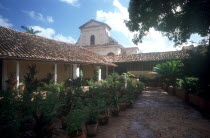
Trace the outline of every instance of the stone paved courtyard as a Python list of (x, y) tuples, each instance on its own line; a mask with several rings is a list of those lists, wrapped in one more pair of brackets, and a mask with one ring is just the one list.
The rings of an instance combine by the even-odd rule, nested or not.
[(210, 138), (210, 120), (206, 119), (197, 111), (191, 107), (185, 104), (179, 99), (177, 97), (171, 96), (159, 88), (147, 88), (138, 98), (133, 108), (129, 109), (125, 111), (121, 112), (119, 117), (114, 117), (110, 118), (109, 124), (105, 126), (100, 126), (97, 134), (96, 138)]

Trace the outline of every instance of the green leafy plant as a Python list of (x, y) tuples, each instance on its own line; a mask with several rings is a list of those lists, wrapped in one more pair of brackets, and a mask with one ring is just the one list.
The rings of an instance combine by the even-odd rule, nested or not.
[(32, 66), (28, 66), (28, 71), (24, 77), (24, 81), (26, 89), (29, 93), (31, 93), (35, 91), (37, 91), (38, 86), (39, 88), (40, 83), (38, 79), (37, 80), (36, 75), (38, 72), (36, 68), (36, 65), (30, 65)]
[(198, 94), (198, 93), (200, 89), (199, 79), (194, 77), (186, 77), (179, 83), (181, 83), (181, 87), (183, 88), (188, 92), (192, 94)]
[(53, 82), (52, 79), (53, 81), (53, 74), (52, 73), (48, 73), (46, 77), (47, 78), (42, 79), (41, 82), (43, 82), (45, 84), (49, 84)]
[(16, 95), (9, 89), (5, 91), (3, 90), (0, 91), (0, 113), (0, 131), (1, 137), (8, 138), (16, 137), (19, 136), (20, 125), (21, 119), (19, 107), (20, 103), (20, 99), (16, 98), (15, 99)]
[(98, 81), (99, 71), (100, 70), (94, 70), (93, 80), (96, 81)]
[(7, 86), (7, 89), (14, 90), (15, 90), (17, 82), (17, 80), (15, 76), (15, 74), (11, 74), (9, 78), (6, 82)]
[(176, 86), (176, 82), (177, 78), (182, 77), (183, 75), (183, 63), (181, 61), (177, 60), (172, 60), (174, 61), (168, 61), (164, 63), (156, 65), (153, 69), (153, 71), (157, 73), (159, 78), (165, 83), (166, 83), (167, 87), (170, 85), (174, 86), (174, 87)]
[(84, 110), (82, 109), (74, 109), (76, 110), (72, 110), (71, 113), (70, 111), (67, 117), (67, 130), (70, 136), (75, 136), (82, 132), (82, 127), (81, 127), (83, 123), (84, 123), (86, 119), (86, 115)]

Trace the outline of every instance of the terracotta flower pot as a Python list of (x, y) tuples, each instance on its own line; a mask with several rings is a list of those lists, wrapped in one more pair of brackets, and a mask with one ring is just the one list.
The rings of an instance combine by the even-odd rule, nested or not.
[(64, 129), (68, 128), (67, 127), (67, 121), (66, 123), (67, 119), (65, 116), (63, 116), (60, 118), (62, 127)]
[(85, 132), (83, 131), (79, 132), (78, 134), (72, 135), (71, 134), (70, 138), (86, 138), (87, 137)]
[(19, 88), (20, 92), (23, 92), (25, 88), (25, 86), (23, 85), (19, 85)]
[(134, 101), (132, 100), (130, 100), (126, 102), (126, 107), (130, 108), (133, 107)]
[(199, 97), (191, 94), (189, 96), (189, 102), (194, 105), (198, 107), (199, 107)]
[(126, 103), (119, 103), (119, 110), (121, 111), (125, 111), (127, 106)]
[(207, 102), (204, 98), (200, 97), (198, 98), (199, 102), (199, 108), (204, 111), (207, 107)]
[(94, 124), (89, 125), (87, 122), (86, 125), (87, 135), (90, 136), (96, 136), (97, 132), (98, 124), (97, 122)]
[(173, 95), (173, 87), (171, 85), (168, 89), (168, 93), (171, 95)]
[(183, 100), (185, 100), (186, 92), (185, 90), (181, 89), (176, 89), (176, 96)]
[(99, 115), (99, 123), (100, 125), (104, 125), (108, 124), (109, 120), (109, 116), (105, 114), (101, 115), (103, 114)]
[(210, 114), (210, 101), (207, 102), (207, 108), (206, 106), (207, 110), (206, 108), (207, 112), (209, 112)]

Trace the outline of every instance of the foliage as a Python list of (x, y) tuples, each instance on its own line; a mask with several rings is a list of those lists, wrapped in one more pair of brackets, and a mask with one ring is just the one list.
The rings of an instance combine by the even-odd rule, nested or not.
[(187, 77), (191, 77), (191, 76), (195, 77), (199, 79), (199, 83), (201, 84), (201, 88), (205, 90), (208, 85), (207, 82), (208, 76), (207, 78), (208, 74), (208, 71), (209, 73), (207, 66), (209, 66), (205, 63), (207, 63), (207, 54), (205, 51), (204, 53), (200, 51), (195, 51), (193, 50), (188, 52), (191, 58), (187, 60), (185, 60), (183, 61), (184, 67), (184, 75)]
[(51, 83), (47, 84), (49, 83), (44, 83), (43, 86), (38, 88), (38, 91), (43, 91), (54, 92), (58, 93), (63, 92), (65, 91), (64, 84), (62, 83), (58, 84), (60, 83), (54, 84), (53, 82)]
[(170, 85), (175, 86), (176, 84), (176, 79), (183, 76), (183, 63), (181, 61), (177, 60), (172, 60), (174, 61), (168, 61), (164, 63), (156, 65), (153, 69), (153, 71), (157, 73), (161, 80), (163, 80), (166, 84), (168, 86)]
[(129, 20), (125, 22), (130, 31), (137, 32), (134, 36), (133, 41), (135, 43), (141, 42), (142, 38), (147, 34), (150, 28), (154, 28), (156, 30), (160, 31), (170, 39), (177, 43), (183, 42), (190, 38), (191, 34), (197, 33), (203, 36), (207, 36), (209, 28), (210, 22), (209, 18), (210, 8), (209, 9), (210, 2), (207, 0), (190, 0), (186, 1), (182, 0), (169, 0), (171, 1), (165, 0), (156, 1), (152, 0), (130, 0), (129, 7), (128, 12), (129, 10)]
[(79, 77), (75, 79), (69, 79), (65, 81), (65, 86), (68, 87), (75, 87), (73, 88), (77, 87), (77, 88), (81, 86), (82, 86), (82, 80), (83, 82), (82, 78)]
[(25, 30), (26, 33), (35, 34), (40, 33), (42, 32), (38, 30), (34, 30), (33, 28), (31, 28), (25, 26), (21, 26), (21, 28)]
[(93, 80), (96, 81), (98, 81), (99, 71), (100, 70), (94, 70)]
[(3, 91), (4, 90), (0, 91), (0, 113), (0, 131), (1, 137), (7, 138), (16, 137), (20, 134), (18, 133), (20, 129), (20, 123), (21, 119), (19, 115), (20, 115), (19, 106), (19, 102), (20, 102), (18, 98), (14, 98), (17, 96), (11, 90)]
[(26, 89), (29, 93), (31, 93), (35, 91), (37, 91), (38, 86), (39, 88), (40, 83), (36, 77), (35, 77), (38, 72), (36, 68), (36, 65), (30, 65), (32, 66), (28, 66), (28, 71), (24, 77), (24, 81)]
[(56, 93), (51, 93), (46, 95), (46, 97), (44, 97), (41, 93), (37, 93), (39, 94), (33, 96), (33, 100), (31, 104), (31, 112), (35, 121), (35, 131), (39, 137), (44, 135), (43, 128), (45, 126), (50, 124), (52, 120), (56, 117), (60, 110), (61, 105), (59, 103), (58, 98)]
[(85, 111), (82, 109), (74, 109), (76, 110), (72, 110), (71, 113), (70, 111), (67, 117), (67, 130), (70, 135), (76, 135), (82, 131), (81, 125), (85, 122), (86, 118)]
[[(68, 115), (67, 120), (67, 130), (70, 135), (75, 135), (82, 131), (81, 126), (85, 121), (88, 124), (93, 124), (97, 122), (99, 114), (108, 115), (110, 107), (118, 107), (118, 103), (123, 101), (127, 101), (135, 98), (135, 94), (139, 94), (142, 89), (142, 83), (133, 81), (130, 77), (129, 73), (121, 75), (115, 73), (115, 74), (110, 75), (108, 79), (103, 81), (97, 82), (92, 81), (92, 84), (97, 87), (91, 87), (90, 90), (85, 93), (81, 89), (80, 85), (71, 85), (76, 83), (71, 83), (70, 87), (66, 87), (62, 84), (45, 83), (41, 87), (37, 87), (35, 91), (28, 92), (27, 88), (21, 95), (17, 95), (14, 91), (12, 92), (8, 91), (4, 92), (0, 92), (0, 109), (1, 113), (0, 118), (0, 130), (1, 134), (5, 137), (13, 137), (17, 136), (21, 137), (25, 135), (28, 131), (34, 131), (37, 137), (48, 137), (49, 132), (47, 128), (50, 126), (54, 119), (59, 117)], [(29, 72), (24, 78), (30, 78), (31, 83), (27, 83), (26, 85), (29, 86), (28, 84), (33, 84), (34, 80), (38, 81), (35, 77), (37, 72), (34, 66), (30, 68)], [(126, 80), (128, 83), (128, 87), (123, 87)], [(127, 74), (127, 77), (122, 76)], [(120, 92), (123, 95), (119, 95)]]
[(198, 94), (198, 93), (200, 89), (199, 79), (194, 77), (186, 77), (183, 79), (179, 80), (179, 82), (180, 86), (188, 92), (192, 94)]
[(79, 76), (82, 80), (84, 76), (83, 71), (84, 70), (80, 70), (79, 72)]
[(16, 86), (17, 82), (17, 80), (14, 74), (11, 74), (8, 80), (6, 81), (7, 85), (7, 89), (14, 90)]
[(52, 73), (48, 73), (46, 78), (45, 78), (40, 81), (46, 84), (49, 84), (53, 82), (52, 79), (53, 81), (53, 74)]
[(139, 75), (139, 81), (140, 81), (146, 84), (148, 83), (150, 79), (146, 76), (144, 75)]
[[(117, 91), (120, 91), (123, 87), (125, 83), (125, 79), (122, 75), (121, 77), (118, 73), (112, 73), (112, 74), (108, 76), (107, 81), (107, 82), (109, 86), (110, 87), (111, 87)], [(128, 76), (127, 79), (129, 78)]]
[(95, 124), (97, 122), (98, 118), (98, 114), (99, 114), (97, 109), (97, 105), (92, 104), (94, 103), (89, 103), (88, 106), (87, 115), (87, 119), (86, 123), (89, 125)]

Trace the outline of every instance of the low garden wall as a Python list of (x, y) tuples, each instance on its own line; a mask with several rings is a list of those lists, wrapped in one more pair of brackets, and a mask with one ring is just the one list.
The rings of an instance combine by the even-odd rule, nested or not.
[(187, 103), (190, 103), (188, 104), (192, 105), (198, 109), (204, 112), (206, 112), (210, 113), (210, 101), (207, 100), (199, 96), (198, 96), (191, 94), (190, 94), (186, 91), (182, 89), (176, 88), (173, 90), (173, 86), (172, 88), (171, 86), (167, 89), (166, 85), (162, 85), (162, 89), (168, 92), (168, 94), (176, 96)]

